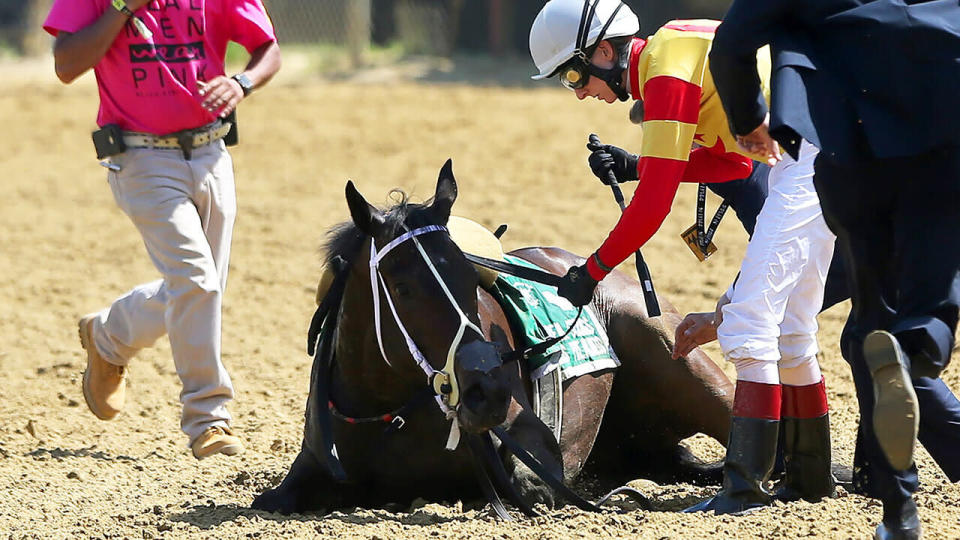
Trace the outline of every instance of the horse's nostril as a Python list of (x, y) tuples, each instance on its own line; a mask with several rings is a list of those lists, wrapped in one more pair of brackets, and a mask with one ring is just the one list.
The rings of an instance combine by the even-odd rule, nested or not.
[(476, 411), (480, 409), (486, 400), (486, 394), (481, 385), (479, 384), (474, 384), (467, 389), (463, 396), (463, 402), (465, 406), (472, 410)]

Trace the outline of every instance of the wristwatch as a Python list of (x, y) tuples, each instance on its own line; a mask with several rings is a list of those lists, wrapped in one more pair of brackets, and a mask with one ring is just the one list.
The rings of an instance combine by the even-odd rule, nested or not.
[(253, 89), (253, 84), (251, 80), (245, 75), (247, 74), (241, 72), (234, 75), (231, 78), (239, 84), (242, 90), (245, 97), (252, 93)]

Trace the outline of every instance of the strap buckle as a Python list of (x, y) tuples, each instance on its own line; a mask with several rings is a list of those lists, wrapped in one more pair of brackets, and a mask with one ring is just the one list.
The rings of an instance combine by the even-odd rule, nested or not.
[(453, 389), (452, 385), (450, 381), (450, 377), (447, 373), (440, 371), (433, 373), (430, 381), (430, 385), (436, 395), (440, 395), (448, 398)]

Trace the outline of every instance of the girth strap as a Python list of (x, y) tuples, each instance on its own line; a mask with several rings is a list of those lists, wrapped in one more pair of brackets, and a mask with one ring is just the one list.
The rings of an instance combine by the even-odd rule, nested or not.
[(577, 324), (583, 311), (583, 306), (579, 306), (576, 317), (567, 329), (562, 335), (548, 339), (525, 349), (520, 349), (507, 352), (501, 355), (501, 360), (504, 365), (514, 361), (523, 360), (527, 360), (533, 357), (544, 353), (549, 349), (566, 338)]

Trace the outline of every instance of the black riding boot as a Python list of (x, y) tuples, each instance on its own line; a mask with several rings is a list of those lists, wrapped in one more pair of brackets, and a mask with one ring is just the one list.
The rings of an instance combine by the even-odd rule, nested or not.
[(722, 490), (714, 497), (687, 509), (683, 512), (713, 511), (718, 514), (740, 513), (769, 504), (770, 495), (763, 485), (771, 473), (775, 459), (779, 421), (735, 416), (732, 420), (731, 429), (724, 465), (724, 480)]
[(912, 498), (908, 498), (900, 505), (892, 505), (884, 502), (882, 523), (876, 528), (875, 540), (918, 540), (921, 536), (921, 527), (917, 507)]
[(784, 433), (785, 476), (775, 490), (774, 498), (784, 501), (794, 501), (803, 499), (809, 502), (817, 502), (825, 497), (833, 497), (835, 493), (835, 484), (831, 470), (831, 452), (829, 422), (829, 413), (816, 418), (799, 418), (785, 417), (781, 419), (780, 428)]

